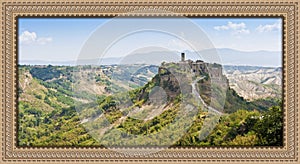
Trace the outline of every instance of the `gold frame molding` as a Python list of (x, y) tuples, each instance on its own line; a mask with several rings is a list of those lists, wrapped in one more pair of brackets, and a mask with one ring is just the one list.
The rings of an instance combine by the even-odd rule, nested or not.
[[(138, 1), (128, 0), (106, 0), (102, 1), (88, 0), (77, 0), (73, 1), (61, 0), (49, 0), (45, 1), (39, 0), (2, 0), (0, 3), (1, 10), (0, 14), (1, 20), (1, 36), (0, 79), (1, 83), (0, 88), (1, 124), (0, 147), (1, 145), (0, 163), (115, 163), (195, 163), (274, 163), (278, 162), (283, 163), (299, 163), (299, 84), (300, 80), (299, 71), (299, 4), (298, 0), (251, 0), (247, 1), (237, 0), (216, 0), (212, 1), (206, 0), (155, 0), (151, 1), (145, 0)], [(70, 147), (44, 148), (28, 147), (24, 148), (16, 146), (16, 128), (17, 56), (17, 18), (30, 16), (41, 17), (92, 17), (112, 17), (121, 15), (128, 16), (166, 16), (209, 17), (283, 17), (283, 90), (284, 99), (283, 103), (284, 111), (284, 147), (220, 147), (186, 148), (169, 148), (165, 150), (151, 154), (146, 153), (150, 148), (136, 149), (138, 148), (128, 148), (127, 151), (134, 152), (129, 154), (121, 153), (106, 149), (93, 147), (89, 148)], [(131, 11), (142, 10), (163, 10), (172, 12), (170, 13), (153, 13), (149, 12), (135, 13), (130, 13)]]

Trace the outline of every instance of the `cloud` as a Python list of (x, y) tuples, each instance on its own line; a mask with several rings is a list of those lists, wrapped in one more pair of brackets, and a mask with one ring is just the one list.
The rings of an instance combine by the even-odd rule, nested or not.
[(219, 30), (225, 30), (234, 29), (232, 30), (242, 29), (246, 28), (246, 27), (245, 23), (236, 23), (228, 22), (228, 24), (226, 25), (219, 26), (215, 26), (214, 29)]
[(50, 42), (52, 42), (52, 38), (50, 37), (42, 37), (37, 39), (37, 43), (42, 44), (42, 45), (46, 44)]
[(37, 36), (35, 32), (24, 31), (19, 37), (20, 42), (25, 44), (29, 44), (35, 42), (35, 41), (37, 38)]
[(234, 33), (232, 34), (248, 34), (251, 32), (249, 31), (251, 30), (247, 29), (246, 24), (242, 22), (240, 23), (238, 23), (228, 22), (227, 25), (217, 26), (214, 27), (214, 29), (219, 31), (224, 30), (230, 30)]
[(277, 22), (276, 22), (273, 24), (259, 25), (256, 29), (256, 31), (261, 32), (269, 32), (279, 30), (281, 29), (281, 22), (279, 21)]
[(38, 37), (36, 33), (34, 32), (24, 31), (24, 33), (23, 31), (19, 37), (20, 43), (23, 44), (29, 45), (32, 44), (37, 44), (44, 45), (48, 43), (52, 42), (52, 38), (50, 37)]
[(237, 30), (236, 29), (235, 34), (249, 34), (250, 32), (250, 30), (246, 29), (240, 29), (242, 30)]

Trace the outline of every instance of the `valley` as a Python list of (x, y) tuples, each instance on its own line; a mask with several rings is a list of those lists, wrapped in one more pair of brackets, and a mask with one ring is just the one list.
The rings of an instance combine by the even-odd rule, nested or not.
[(245, 67), (239, 66), (225, 66), (226, 73), (226, 77), (228, 78), (231, 88), (235, 90), (238, 94), (248, 100), (252, 101), (258, 99), (262, 99), (270, 97), (280, 97), (282, 93), (282, 72), (281, 68), (263, 67), (255, 67), (247, 66), (249, 67), (243, 66)]
[[(225, 66), (223, 71), (221, 65), (188, 60), (190, 61), (163, 63), (159, 66), (142, 64), (95, 66), (90, 65), (80, 66), (61, 66), (41, 65), (32, 66), (20, 65), (18, 71), (19, 76), (18, 133), (18, 146), (98, 146), (102, 147), (117, 146), (228, 146), (233, 145), (242, 146), (246, 145), (257, 146), (282, 146), (282, 125), (281, 92), (281, 70), (274, 68), (262, 68)], [(273, 126), (273, 120), (279, 123)], [(225, 76), (221, 73), (225, 71)]]

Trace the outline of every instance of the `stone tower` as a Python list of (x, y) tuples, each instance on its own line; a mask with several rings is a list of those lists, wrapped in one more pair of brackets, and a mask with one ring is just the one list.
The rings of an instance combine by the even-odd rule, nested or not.
[(181, 53), (181, 61), (184, 62), (185, 60), (185, 53)]

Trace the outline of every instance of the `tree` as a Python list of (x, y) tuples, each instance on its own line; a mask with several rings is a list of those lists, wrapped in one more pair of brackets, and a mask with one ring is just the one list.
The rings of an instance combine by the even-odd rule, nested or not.
[(277, 146), (282, 146), (283, 144), (283, 115), (282, 110), (280, 106), (276, 106), (272, 107), (266, 112), (262, 115), (254, 127), (254, 131), (255, 131), (259, 139), (259, 143), (260, 145)]

